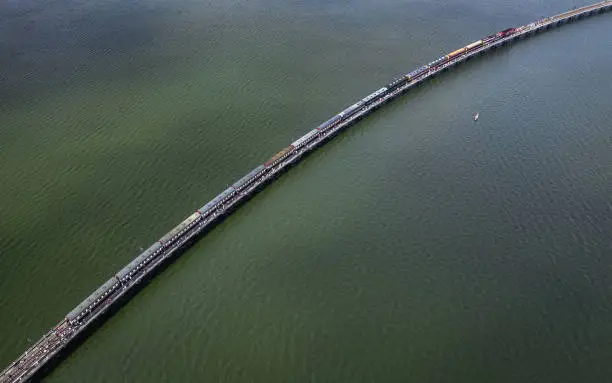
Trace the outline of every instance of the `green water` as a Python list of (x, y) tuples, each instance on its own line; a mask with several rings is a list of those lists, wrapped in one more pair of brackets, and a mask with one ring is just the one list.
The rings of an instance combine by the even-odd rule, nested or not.
[[(348, 130), (271, 185), (193, 247), (92, 336), (49, 377), (49, 381), (280, 381), (606, 382), (611, 374), (611, 306), (612, 156), (611, 112), (612, 17), (609, 13), (571, 24), (473, 60), (417, 89)], [(308, 130), (397, 76), (490, 33), (584, 4), (570, 0), (553, 3), (456, 0), (442, 4), (399, 0), (338, 2), (302, 1), (187, 1), (82, 1), (13, 2), (2, 5), (0, 24), (0, 79), (0, 363), (3, 367), (98, 286), (159, 237), (238, 178)]]

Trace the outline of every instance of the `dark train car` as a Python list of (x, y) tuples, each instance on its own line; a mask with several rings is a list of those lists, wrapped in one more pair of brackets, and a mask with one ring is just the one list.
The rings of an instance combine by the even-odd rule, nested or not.
[(394, 90), (404, 84), (408, 81), (408, 77), (407, 76), (403, 76), (396, 79), (395, 79), (387, 85), (388, 90), (390, 91)]

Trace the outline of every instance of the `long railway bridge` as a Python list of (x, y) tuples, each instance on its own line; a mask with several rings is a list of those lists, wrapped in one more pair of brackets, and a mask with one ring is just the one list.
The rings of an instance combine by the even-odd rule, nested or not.
[(415, 86), (448, 69), (470, 58), (495, 48), (565, 23), (612, 9), (612, 1), (604, 1), (546, 18), (515, 28), (509, 28), (467, 45), (435, 60), (405, 75), (400, 76), (385, 86), (355, 103), (298, 139), (250, 172), (179, 224), (117, 273), (68, 314), (59, 324), (49, 331), (0, 373), (0, 383), (17, 382), (40, 378), (50, 371), (60, 360), (100, 325), (110, 315), (124, 304), (151, 278), (192, 243), (240, 205), (293, 164), (340, 132)]

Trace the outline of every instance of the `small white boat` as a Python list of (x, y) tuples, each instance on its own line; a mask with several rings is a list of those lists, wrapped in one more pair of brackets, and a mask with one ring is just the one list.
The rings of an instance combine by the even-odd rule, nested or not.
[(478, 112), (474, 115), (473, 119), (474, 117), (474, 121), (478, 121), (479, 117), (479, 113)]

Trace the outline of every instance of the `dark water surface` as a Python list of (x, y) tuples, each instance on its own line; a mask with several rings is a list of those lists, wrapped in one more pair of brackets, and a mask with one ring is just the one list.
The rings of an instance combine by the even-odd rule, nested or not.
[[(192, 248), (89, 339), (50, 376), (48, 381), (364, 382), (368, 381), (461, 382), (605, 382), (612, 376), (612, 238), (612, 108), (612, 15), (605, 14), (554, 30), (474, 60), (413, 91), (346, 132), (271, 185)], [(0, 363), (6, 365), (27, 347), (27, 338), (36, 339), (106, 279), (181, 220), (256, 165), (323, 120), (401, 74), (490, 33), (585, 4), (578, 1), (457, 0), (442, 2), (386, 0), (326, 1), (104, 1), (6, 1), (0, 8)], [(482, 116), (476, 124), (470, 118), (476, 110)]]

